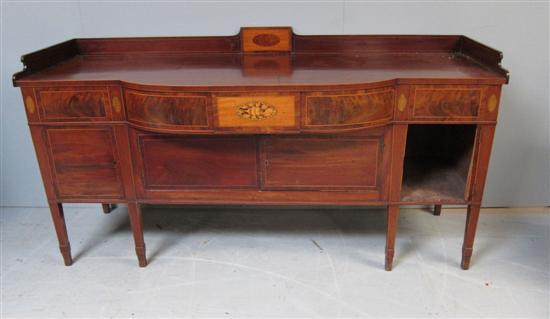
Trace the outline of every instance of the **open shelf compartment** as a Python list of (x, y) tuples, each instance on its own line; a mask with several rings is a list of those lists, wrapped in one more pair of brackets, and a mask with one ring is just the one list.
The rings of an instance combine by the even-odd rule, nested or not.
[(467, 201), (469, 173), (470, 175), (476, 128), (476, 125), (438, 125), (426, 124), (418, 125), (409, 125), (404, 163), (403, 184), (401, 194), (401, 201), (414, 204), (461, 204)]

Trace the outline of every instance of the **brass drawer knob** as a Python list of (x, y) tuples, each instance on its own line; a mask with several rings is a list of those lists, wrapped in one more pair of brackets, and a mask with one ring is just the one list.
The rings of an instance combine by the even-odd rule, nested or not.
[(264, 120), (272, 117), (277, 114), (277, 108), (270, 104), (260, 101), (252, 101), (236, 106), (236, 112), (237, 116), (243, 119), (252, 120)]
[(120, 99), (116, 96), (115, 95), (112, 99), (112, 105), (113, 109), (116, 113), (120, 113), (121, 109), (121, 104)]

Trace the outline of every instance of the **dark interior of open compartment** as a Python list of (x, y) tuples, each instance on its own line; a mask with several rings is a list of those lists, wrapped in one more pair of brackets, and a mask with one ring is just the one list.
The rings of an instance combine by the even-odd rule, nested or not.
[(473, 150), (476, 125), (424, 125), (409, 125), (408, 131), (404, 166), (403, 185), (401, 195), (402, 201), (407, 202), (424, 204), (435, 203), (464, 203), (466, 199), (466, 188)]

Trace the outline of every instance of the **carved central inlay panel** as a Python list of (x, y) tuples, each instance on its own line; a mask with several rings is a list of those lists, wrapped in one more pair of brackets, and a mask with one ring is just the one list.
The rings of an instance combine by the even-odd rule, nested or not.
[(236, 112), (238, 117), (245, 119), (252, 120), (264, 120), (272, 117), (277, 114), (277, 109), (272, 105), (264, 102), (258, 101), (253, 101), (237, 106), (237, 110)]

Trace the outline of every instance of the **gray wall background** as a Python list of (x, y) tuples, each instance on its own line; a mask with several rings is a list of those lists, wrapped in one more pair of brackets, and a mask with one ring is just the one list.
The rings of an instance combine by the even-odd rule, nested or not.
[(75, 37), (214, 35), (236, 34), (241, 26), (269, 25), (289, 25), (300, 34), (465, 34), (504, 52), (503, 66), (511, 71), (511, 81), (503, 90), (499, 120), (484, 201), (484, 206), (550, 206), (549, 51), (549, 2), (387, 2), (357, 2), (341, 1), (314, 3), (310, 2), (154, 2), (45, 2), (2, 1), (1, 24), (1, 57), (0, 204), (6, 206), (46, 206), (46, 201), (19, 91), (11, 86), (11, 75), (22, 68), (20, 55)]

